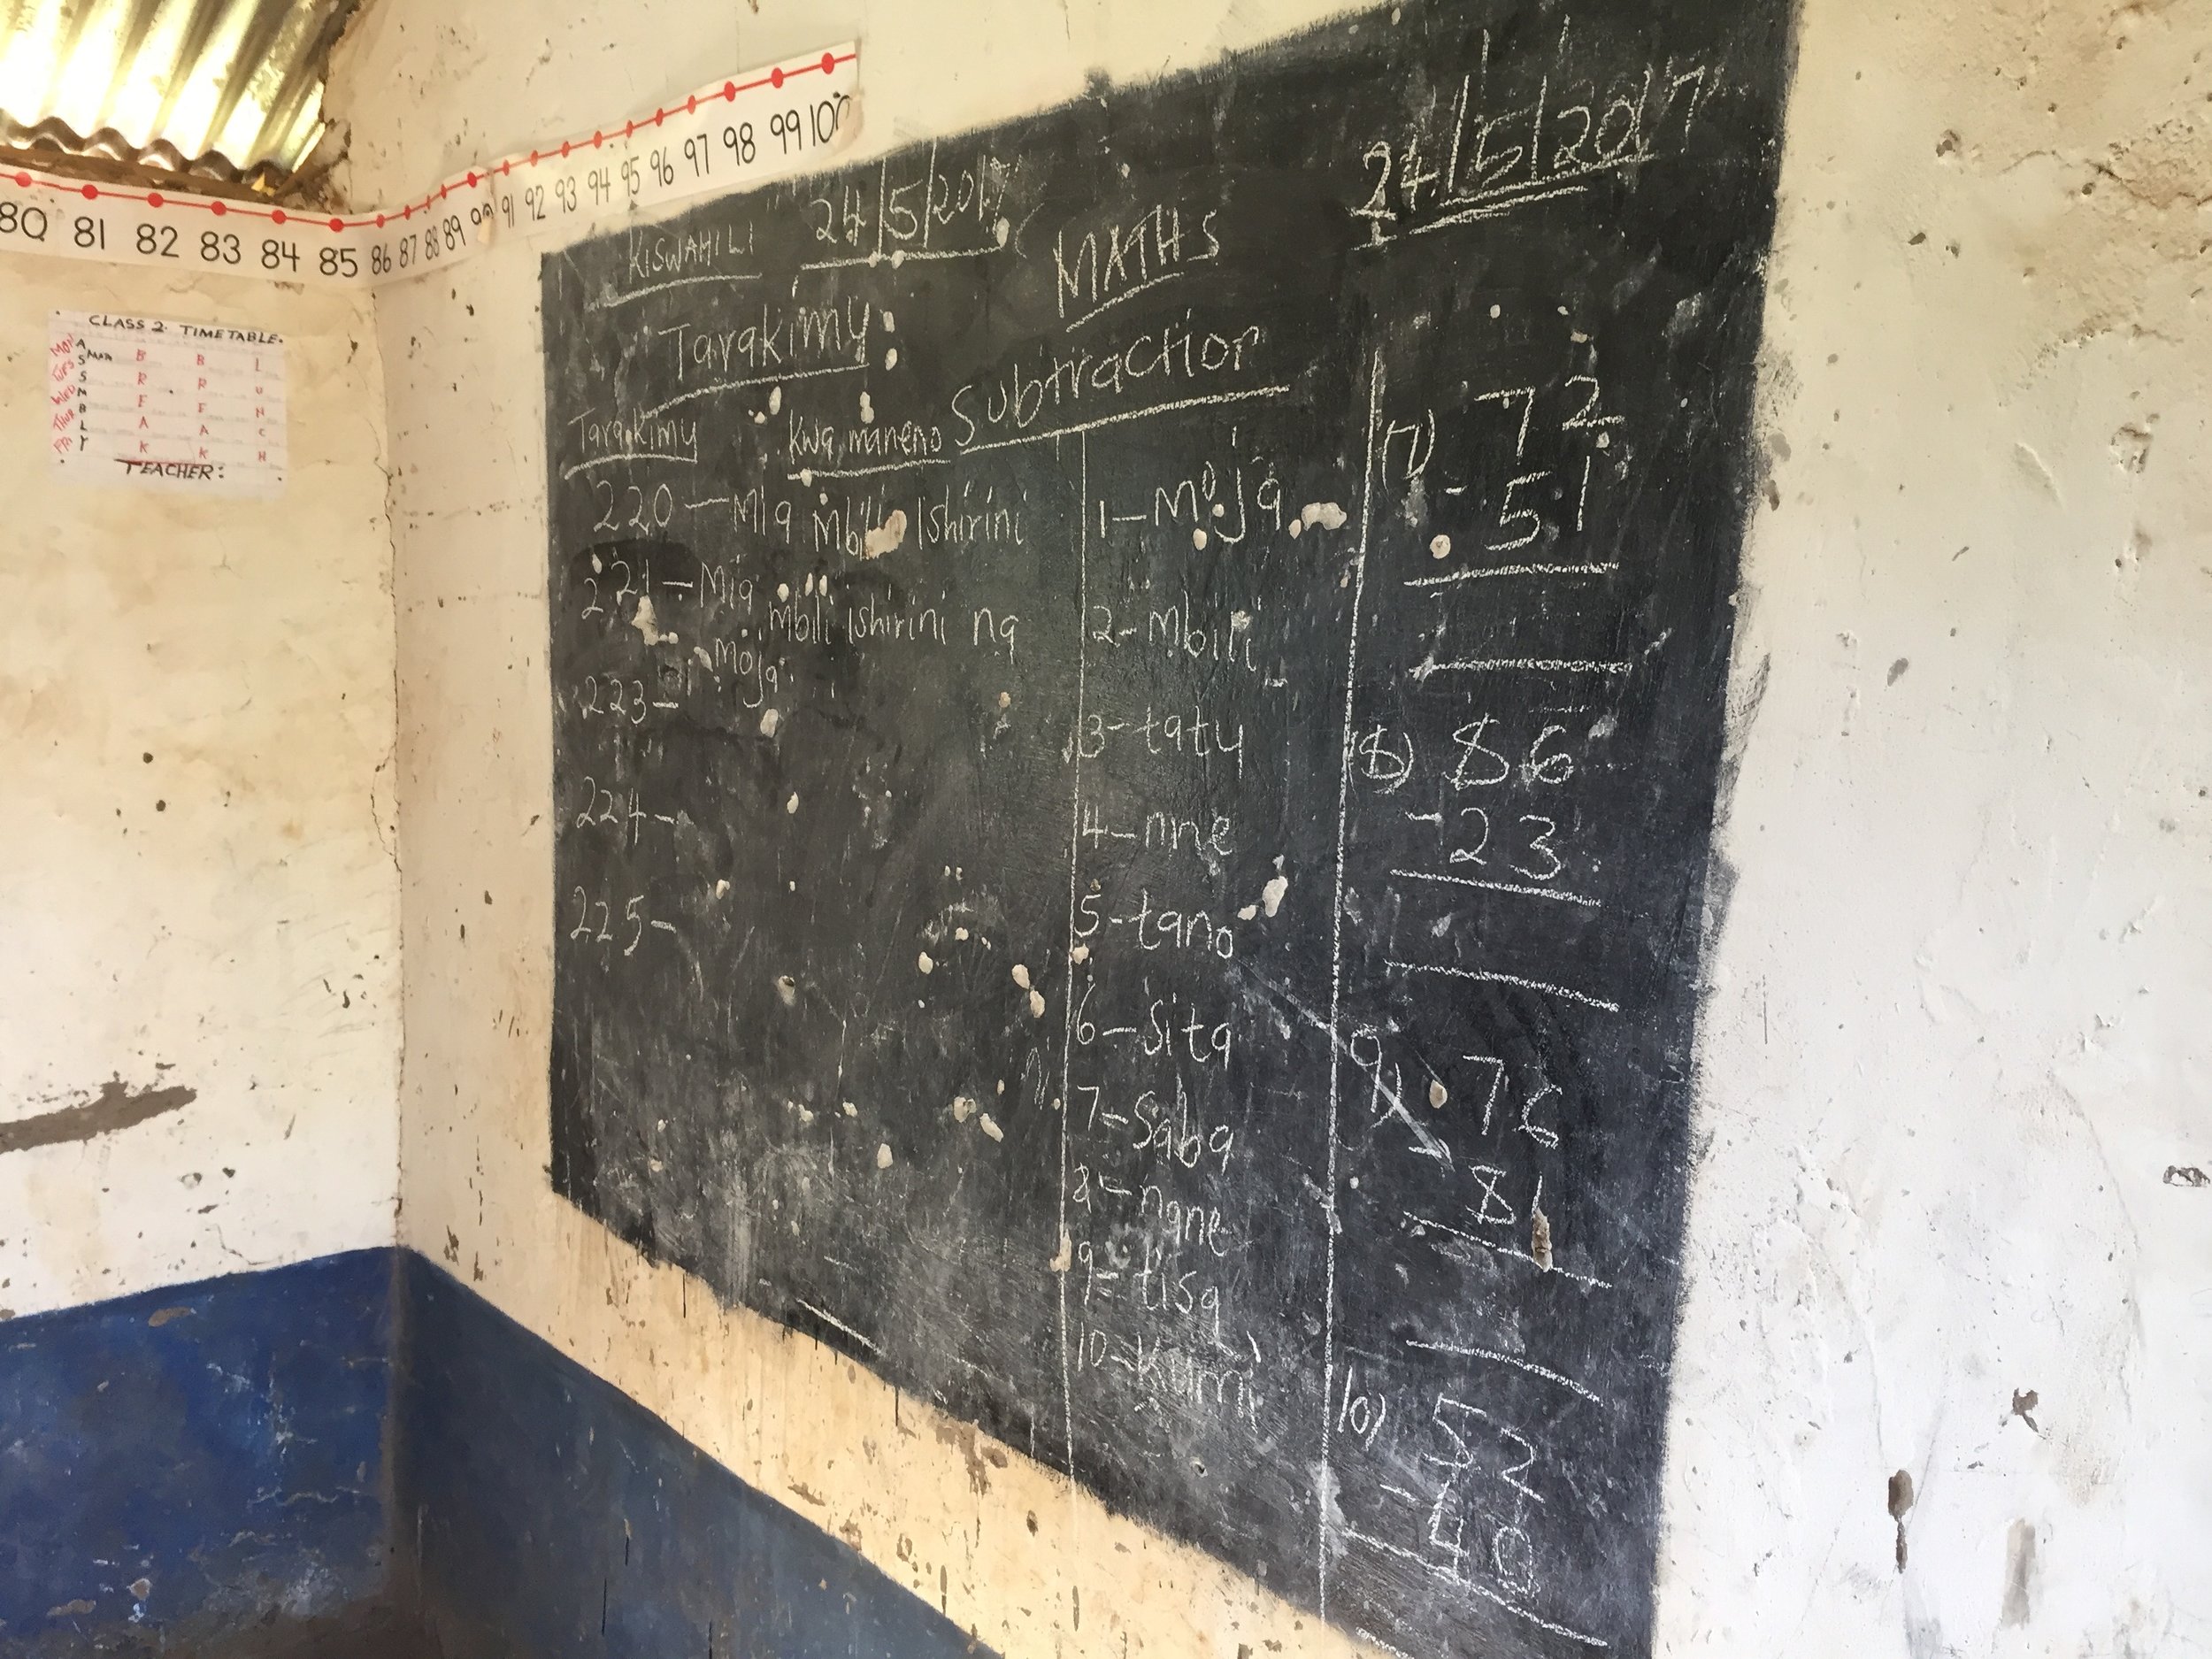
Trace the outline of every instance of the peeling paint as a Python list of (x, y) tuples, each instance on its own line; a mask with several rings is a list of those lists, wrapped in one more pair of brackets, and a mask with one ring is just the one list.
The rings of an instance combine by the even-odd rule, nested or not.
[(862, 541), (862, 557), (866, 559), (876, 559), (897, 549), (904, 541), (909, 526), (908, 517), (902, 509), (893, 509), (879, 527), (864, 532)]

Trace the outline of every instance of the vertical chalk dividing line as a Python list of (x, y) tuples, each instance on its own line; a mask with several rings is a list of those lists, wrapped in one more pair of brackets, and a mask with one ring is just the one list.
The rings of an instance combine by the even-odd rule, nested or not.
[(1337, 1249), (1338, 1120), (1340, 1089), (1342, 941), (1349, 792), (1354, 760), (1354, 719), (1359, 635), (1372, 514), (1372, 485), (1382, 380), (1382, 353), (1377, 349), (1371, 358), (1357, 551), (1354, 561), (1352, 611), (1348, 634), (1333, 903), (1329, 1027), (1332, 1047), (1327, 1106), (1325, 1222), (1324, 1383), (1319, 1461), (1316, 1484), (1318, 1611), (1327, 1618), (1333, 1489), (1333, 1315)]
[(1068, 1276), (1072, 1267), (1072, 1245), (1068, 1225), (1068, 1146), (1071, 1102), (1071, 1053), (1076, 1002), (1076, 931), (1081, 814), (1082, 732), (1087, 695), (1087, 652), (1082, 622), (1087, 616), (1087, 528), (1089, 515), (1087, 484), (1087, 437), (1079, 435), (1079, 643), (1077, 703), (1070, 751), (1072, 772), (1067, 933), (1065, 949), (1067, 975), (1064, 1002), (1062, 1092), (1059, 1100), (1059, 1192), (1054, 1261), (1057, 1286), (1059, 1361), (1064, 1411), (1065, 1465), (1072, 1494), (1075, 1479), (1071, 1381), (1068, 1325)]

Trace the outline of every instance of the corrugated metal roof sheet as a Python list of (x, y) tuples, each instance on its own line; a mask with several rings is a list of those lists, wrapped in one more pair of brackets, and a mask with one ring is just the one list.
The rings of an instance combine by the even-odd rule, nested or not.
[(326, 60), (356, 0), (0, 0), (0, 142), (18, 150), (48, 150), (233, 180), (248, 180), (262, 190), (278, 190), (307, 157), (323, 132), (321, 104)]

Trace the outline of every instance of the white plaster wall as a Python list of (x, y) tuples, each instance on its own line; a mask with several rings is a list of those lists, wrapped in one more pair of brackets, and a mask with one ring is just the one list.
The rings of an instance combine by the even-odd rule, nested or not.
[[(1701, 1034), (1704, 1156), (1696, 1175), (1673, 1418), (1662, 1636), (1682, 1653), (2173, 1655), (2212, 1653), (2212, 1191), (2166, 1183), (2170, 1166), (2212, 1167), (2212, 352), (2204, 289), (2212, 274), (2212, 9), (2002, 3), (1905, 9), (1807, 0), (1766, 324), (1772, 491), (1752, 534), (1734, 668), (1744, 763), (1721, 849), (1739, 871)], [(1915, 1482), (1901, 1573), (1884, 1481), (1901, 1469)]]
[[(2164, 1180), (2168, 1166), (2212, 1166), (2212, 533), (2204, 302), (2212, 12), (2171, 4), (1805, 2), (1768, 319), (1766, 425), (1773, 489), (1748, 545), (1736, 679), (1740, 766), (1720, 843), (1734, 875), (1703, 1030), (1699, 1162), (1671, 1439), (1660, 1629), (1664, 1651), (1724, 1655), (2187, 1655), (2212, 1647), (2212, 1194)], [(390, 378), (407, 978), (403, 1236), (1011, 1655), (1349, 1652), (1351, 1647), (1203, 1557), (1150, 1537), (1013, 1454), (895, 1397), (871, 1375), (641, 1261), (549, 1194), (545, 1083), (552, 920), (537, 249), (512, 245), (377, 301)], [(1130, 78), (1205, 59), (1332, 10), (1318, 0), (761, 0), (756, 8), (666, 0), (611, 9), (565, 0), (379, 0), (342, 50), (332, 104), (354, 121), (354, 199), (388, 198), (471, 161), (619, 114), (738, 67), (855, 34), (864, 41), (865, 153), (1071, 97), (1092, 68)], [(1901, 1570), (1889, 1482), (1912, 1476)]]
[[(0, 259), (0, 1125), (81, 1104), (106, 1087), (189, 1089), (191, 1101), (129, 1129), (0, 1156), (0, 1309), (27, 1312), (392, 1240), (396, 1190), (399, 881), (395, 858), (393, 634), (378, 350), (365, 301), (234, 280), (201, 280), (12, 254)], [(65, 483), (48, 462), (47, 334), (53, 309), (100, 310), (269, 328), (288, 340), (289, 484), (281, 500), (243, 501)]]

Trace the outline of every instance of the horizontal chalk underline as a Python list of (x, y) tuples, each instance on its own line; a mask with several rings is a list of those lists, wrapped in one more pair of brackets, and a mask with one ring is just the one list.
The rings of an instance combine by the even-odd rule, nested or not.
[(1003, 250), (1004, 244), (995, 243), (990, 246), (959, 250), (895, 250), (889, 253), (878, 252), (804, 263), (798, 269), (806, 272), (866, 266), (889, 265), (896, 268), (909, 262), (938, 261), (983, 257)]
[(1547, 1266), (1530, 1255), (1425, 1217), (1408, 1213), (1405, 1218), (1416, 1234), (1434, 1232), (1480, 1248), (1495, 1255), (1521, 1262), (1541, 1272), (1552, 1273), (1580, 1284), (1586, 1289), (1613, 1289), (1613, 1286), (1606, 1281), (1556, 1265)]
[(1087, 312), (1063, 325), (1063, 333), (1071, 333), (1109, 311), (1130, 299), (1178, 279), (1187, 273), (1187, 266), (1181, 266), (1138, 283), (1115, 295)]
[(787, 480), (807, 485), (818, 479), (862, 477), (921, 467), (949, 465), (972, 456), (1087, 434), (1102, 428), (1197, 407), (1221, 405), (1286, 395), (1293, 388), (1286, 383), (1230, 392), (1200, 396), (1113, 413), (1090, 421), (971, 446), (950, 455), (925, 457), (859, 468), (803, 468), (787, 474)]
[(654, 294), (692, 286), (760, 280), (759, 273), (731, 273), (678, 278), (626, 291), (604, 291), (599, 298), (587, 300), (586, 311), (597, 311), (613, 309)]
[(1587, 187), (1578, 182), (1529, 190), (1518, 194), (1485, 202), (1412, 228), (1402, 234), (1408, 236), (1429, 234), (1460, 225), (1500, 217), (1522, 206), (1586, 193)]
[(864, 362), (822, 366), (808, 370), (757, 376), (708, 385), (679, 395), (640, 412), (636, 419), (649, 420), (684, 403), (728, 391), (812, 379), (828, 375), (860, 372), (867, 366)]
[(1458, 876), (1438, 872), (1394, 869), (1390, 872), (1393, 877), (1410, 880), (1432, 882), (1570, 903), (1592, 909), (1601, 908), (1599, 901), (1564, 889)]
[(1409, 588), (1426, 588), (1489, 579), (1519, 577), (1577, 576), (1601, 576), (1617, 572), (1620, 567), (1617, 562), (1581, 564), (1532, 564), (1467, 569), (1443, 575), (1406, 579), (1402, 585)]
[(1409, 1562), (1455, 1587), (1475, 1594), (1505, 1611), (1538, 1627), (1588, 1647), (1607, 1651), (1610, 1645), (1604, 1640), (1547, 1619), (1484, 1585), (1471, 1582), (1414, 1550), (1341, 1524), (1333, 1529), (1339, 1536)]
[(1514, 672), (1596, 673), (1609, 676), (1626, 675), (1633, 665), (1625, 661), (1521, 657), (1463, 658), (1442, 662), (1426, 661), (1408, 671), (1409, 677), (1420, 682), (1438, 673)]
[(1567, 987), (1501, 972), (1468, 969), (1444, 964), (1425, 964), (1390, 960), (1384, 965), (1392, 971), (1437, 975), (1477, 982), (1506, 985), (1558, 997), (1611, 1013), (1619, 1013), (1619, 1004)]
[(625, 452), (597, 457), (564, 467), (561, 476), (565, 480), (601, 465), (625, 462), (655, 460), (696, 465), (698, 457), (662, 452)]
[(1607, 1402), (1593, 1391), (1575, 1379), (1539, 1364), (1501, 1351), (1474, 1346), (1431, 1342), (1409, 1338), (1405, 1345), (1411, 1348), (1459, 1357), (1480, 1358), (1505, 1365), (1562, 1386), (1594, 1404), (1604, 1406)]

